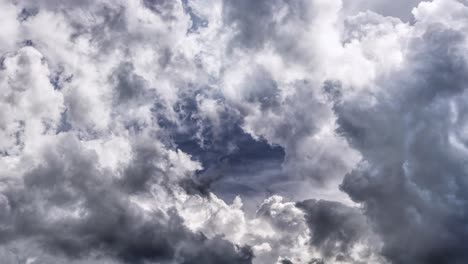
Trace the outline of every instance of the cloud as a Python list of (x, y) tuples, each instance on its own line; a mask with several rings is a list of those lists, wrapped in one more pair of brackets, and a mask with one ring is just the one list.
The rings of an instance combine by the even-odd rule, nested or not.
[(363, 11), (370, 10), (377, 13), (381, 14), (385, 16), (389, 16), (396, 17), (406, 22), (409, 21), (414, 21), (414, 18), (411, 12), (413, 8), (417, 7), (421, 0), (397, 1), (391, 3), (387, 1), (378, 1), (360, 0), (356, 1), (344, 0), (343, 2), (346, 11), (351, 13), (351, 14)]
[(379, 254), (379, 239), (370, 229), (365, 217), (358, 208), (349, 207), (340, 203), (321, 200), (305, 200), (296, 205), (306, 213), (305, 217), (311, 233), (311, 244), (319, 249), (323, 256), (326, 260), (351, 263), (385, 263), (383, 258)]
[[(249, 248), (236, 246), (218, 237), (207, 239), (202, 233), (193, 233), (184, 226), (182, 219), (174, 209), (146, 211), (131, 200), (136, 189), (144, 191), (143, 181), (131, 185), (132, 190), (120, 184), (121, 180), (113, 175), (105, 168), (101, 168), (94, 162), (96, 154), (84, 148), (74, 136), (62, 135), (53, 148), (43, 150), (42, 162), (25, 173), (23, 181), (12, 179), (10, 183), (4, 182), (2, 198), (4, 210), (2, 231), (3, 243), (29, 237), (39, 243), (44, 250), (73, 258), (96, 257), (112, 257), (128, 263), (144, 263), (144, 261), (167, 261), (176, 260), (181, 263), (220, 263), (250, 263), (252, 257)], [(158, 178), (165, 177), (154, 169), (147, 169), (147, 177)], [(123, 172), (122, 178), (140, 179), (132, 170)], [(137, 154), (134, 159), (143, 159), (147, 157)], [(134, 160), (132, 167), (141, 163)]]
[(0, 0), (0, 21), (6, 28), (0, 32), (0, 213), (0, 258), (7, 263), (253, 263), (257, 264), (346, 263), (464, 263), (468, 257), (462, 248), (466, 241), (466, 197), (463, 193), (466, 155), (465, 110), (467, 78), (467, 5), (461, 1), (402, 2), (329, 0), (297, 1), (167, 0), (110, 1)]
[(32, 147), (35, 141), (45, 134), (53, 134), (59, 120), (64, 107), (62, 94), (54, 90), (52, 85), (49, 80), (50, 71), (42, 55), (36, 49), (26, 46), (13, 53), (8, 53), (3, 57), (2, 64), (2, 69), (0, 73), (0, 80), (3, 91), (0, 122), (2, 139), (0, 145), (1, 152), (5, 155), (14, 155), (21, 151), (22, 148)]
[[(360, 93), (362, 97), (345, 98), (335, 106), (341, 132), (355, 148), (361, 152), (363, 158), (359, 166), (346, 176), (341, 187), (346, 192), (356, 201), (364, 204), (367, 216), (376, 225), (376, 229), (382, 236), (384, 243), (383, 253), (394, 263), (461, 263), (467, 259), (461, 245), (466, 241), (462, 225), (454, 224), (465, 217), (463, 206), (466, 196), (458, 190), (464, 186), (462, 178), (465, 173), (463, 147), (463, 139), (458, 137), (464, 122), (464, 107), (462, 101), (465, 96), (467, 64), (464, 52), (466, 37), (462, 29), (467, 26), (443, 21), (457, 20), (457, 13), (467, 8), (454, 0), (449, 3), (435, 1), (422, 4), (414, 11), (418, 19), (408, 39), (408, 47), (404, 54), (404, 62), (401, 68), (387, 76), (382, 76), (376, 83), (377, 89), (371, 94)], [(435, 21), (433, 16), (446, 4), (454, 9), (446, 9), (448, 20)]]

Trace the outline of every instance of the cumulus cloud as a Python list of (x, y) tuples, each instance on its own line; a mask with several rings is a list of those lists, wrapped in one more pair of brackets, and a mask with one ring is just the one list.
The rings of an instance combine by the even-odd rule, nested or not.
[(379, 238), (373, 233), (361, 211), (357, 208), (351, 207), (335, 202), (320, 200), (307, 200), (297, 204), (298, 208), (302, 209), (305, 213), (305, 218), (311, 234), (310, 242), (313, 246), (317, 247), (322, 254), (323, 258), (332, 262), (363, 263), (385, 263), (385, 260), (378, 254), (380, 245)]
[(386, 264), (466, 263), (466, 203), (466, 114), (468, 5), (462, 0), (405, 1), (291, 0), (216, 0), (60, 1), (0, 0), (0, 82), (0, 259), (7, 264), (58, 263), (240, 263), (273, 264), (375, 263)]
[(63, 110), (63, 95), (55, 90), (49, 80), (49, 69), (42, 55), (35, 49), (31, 47), (25, 47), (12, 54), (6, 54), (2, 62), (3, 68), (1, 72), (1, 85), (3, 93), (2, 97), (1, 110), (2, 114), (1, 121), (1, 131), (2, 139), (0, 144), (1, 152), (5, 155), (14, 155), (21, 151), (22, 148), (29, 147), (44, 134), (54, 134), (56, 128)]
[[(463, 129), (463, 102), (465, 95), (467, 66), (465, 52), (466, 48), (465, 21), (457, 14), (466, 12), (466, 6), (456, 1), (435, 1), (421, 4), (414, 12), (417, 20), (406, 40), (407, 44), (402, 65), (390, 75), (378, 77), (375, 85), (379, 87), (371, 93), (362, 92), (361, 98), (343, 99), (335, 105), (340, 131), (363, 156), (363, 160), (344, 180), (341, 188), (356, 201), (364, 204), (366, 213), (384, 240), (384, 255), (395, 263), (461, 263), (467, 259), (463, 245), (466, 238), (463, 231), (465, 224), (454, 224), (464, 218), (465, 212), (463, 208), (465, 197), (459, 190), (464, 189), (464, 140), (460, 133)], [(444, 8), (444, 16), (436, 16)]]

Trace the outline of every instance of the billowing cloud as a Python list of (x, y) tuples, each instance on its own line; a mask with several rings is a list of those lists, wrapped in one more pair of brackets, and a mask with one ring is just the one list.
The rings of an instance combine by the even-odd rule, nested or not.
[[(422, 4), (415, 11), (416, 23), (406, 41), (407, 45), (402, 65), (390, 75), (380, 77), (375, 84), (380, 87), (371, 93), (361, 92), (361, 98), (343, 99), (336, 106), (340, 131), (363, 156), (363, 160), (344, 180), (341, 188), (356, 201), (364, 204), (366, 213), (384, 240), (384, 255), (395, 263), (461, 263), (467, 260), (463, 244), (466, 239), (463, 221), (466, 213), (464, 207), (466, 198), (462, 191), (465, 185), (465, 146), (463, 134), (464, 126), (464, 101), (467, 84), (466, 35), (466, 20), (457, 14), (466, 12), (466, 6), (454, 1), (435, 1)], [(434, 17), (443, 8), (444, 16)]]
[(366, 263), (389, 264), (466, 263), (466, 223), (466, 114), (468, 5), (463, 0), (401, 1), (298, 0), (249, 1), (243, 0), (162, 0), (112, 1), (0, 0), (0, 82), (0, 259), (7, 264), (78, 263), (164, 263), (171, 264), (210, 263), (283, 264)]
[(380, 245), (379, 238), (373, 233), (361, 211), (357, 208), (349, 207), (340, 203), (320, 200), (307, 200), (297, 204), (305, 213), (305, 218), (311, 234), (310, 243), (321, 251), (324, 259), (334, 262), (363, 263), (385, 263), (385, 260), (378, 254)]

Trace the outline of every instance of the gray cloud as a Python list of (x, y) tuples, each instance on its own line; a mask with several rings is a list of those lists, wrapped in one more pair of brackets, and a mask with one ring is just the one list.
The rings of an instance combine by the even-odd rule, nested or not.
[(466, 148), (468, 66), (466, 52), (468, 7), (460, 0), (405, 1), (272, 0), (182, 0), (94, 1), (18, 0), (0, 2), (0, 80), (0, 259), (8, 264), (91, 263), (186, 263), (322, 264), (326, 263), (387, 264), (465, 263), (468, 258), (464, 245), (467, 241)]
[(411, 12), (413, 8), (417, 7), (421, 0), (407, 0), (390, 2), (386, 1), (376, 1), (360, 0), (356, 1), (348, 0), (344, 0), (343, 2), (345, 10), (348, 12), (355, 13), (370, 10), (386, 16), (390, 16), (397, 17), (405, 21), (415, 21)]
[[(169, 210), (167, 216), (163, 211), (145, 212), (135, 206), (128, 198), (128, 192), (107, 172), (99, 169), (94, 161), (96, 157), (82, 148), (77, 140), (71, 137), (64, 137), (58, 144), (58, 148), (47, 150), (44, 154), (44, 163), (30, 170), (24, 177), (24, 182), (2, 183), (8, 184), (2, 196), (3, 218), (2, 236), (5, 243), (18, 239), (31, 238), (49, 252), (68, 256), (73, 259), (86, 258), (112, 257), (127, 263), (144, 263), (148, 261), (170, 262), (175, 260), (179, 263), (251, 263), (252, 254), (249, 248), (235, 246), (219, 237), (210, 239), (199, 233), (193, 233), (184, 226), (183, 221), (174, 209)], [(150, 169), (141, 168), (148, 177), (163, 177)], [(140, 177), (131, 171), (129, 177), (134, 180)], [(136, 155), (136, 159), (146, 160), (147, 156)], [(141, 185), (131, 184), (133, 188), (143, 189)], [(142, 162), (134, 161), (131, 166), (139, 166)]]
[(147, 87), (148, 85), (144, 79), (140, 76), (134, 73), (134, 66), (130, 63), (121, 63), (115, 71), (113, 77), (115, 84), (115, 90), (116, 88), (115, 96), (116, 96), (115, 100), (117, 104), (123, 104), (128, 103), (133, 101), (138, 103), (145, 102), (145, 97), (154, 97), (149, 94)]
[(225, 23), (232, 27), (237, 32), (234, 36), (234, 41), (240, 45), (244, 45), (249, 48), (262, 48), (265, 42), (269, 40), (274, 32), (274, 27), (273, 14), (281, 2), (279, 1), (256, 1), (254, 2), (243, 0), (241, 1), (225, 1), (223, 8)]
[(276, 0), (272, 1), (260, 0), (255, 2), (244, 0), (239, 1), (225, 0), (223, 3), (223, 20), (225, 27), (233, 32), (228, 47), (228, 52), (237, 49), (250, 51), (260, 50), (266, 47), (273, 48), (283, 55), (283, 59), (292, 61), (302, 61), (305, 63), (313, 61), (315, 57), (310, 55), (315, 52), (310, 52), (310, 47), (304, 46), (298, 39), (303, 34), (313, 34), (313, 32), (308, 32), (309, 28), (318, 18), (319, 11), (322, 5), (326, 7), (326, 4), (317, 2), (302, 1)]
[(336, 106), (340, 131), (363, 156), (361, 164), (352, 172), (346, 176), (341, 187), (353, 199), (364, 204), (366, 213), (382, 236), (385, 244), (383, 253), (394, 263), (464, 263), (467, 259), (466, 252), (463, 248), (467, 238), (463, 221), (466, 216), (466, 195), (461, 191), (465, 185), (465, 155), (454, 145), (454, 141), (459, 141), (463, 145), (464, 140), (456, 135), (464, 122), (465, 108), (462, 102), (466, 96), (468, 66), (463, 56), (463, 46), (466, 40), (463, 33), (437, 24), (429, 25), (421, 38), (411, 38), (404, 69), (387, 79), (382, 80), (385, 89), (372, 95), (375, 104), (364, 103), (369, 97), (360, 98), (350, 101), (345, 100)]
[[(336, 202), (332, 202), (321, 200), (306, 200), (297, 204), (305, 213), (305, 217), (311, 233), (311, 244), (320, 249), (324, 257), (332, 262), (338, 262), (342, 261), (350, 263), (364, 263), (363, 259), (374, 254), (378, 254), (378, 243), (379, 239), (372, 232), (365, 217), (359, 209), (350, 207)], [(353, 248), (360, 243), (366, 248), (360, 254), (359, 259), (354, 259), (353, 252)], [(324, 260), (316, 259), (317, 264)]]

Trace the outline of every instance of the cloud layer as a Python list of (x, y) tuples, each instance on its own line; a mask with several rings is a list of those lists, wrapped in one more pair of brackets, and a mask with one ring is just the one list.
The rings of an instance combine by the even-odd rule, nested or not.
[(112, 1), (0, 0), (0, 104), (0, 260), (6, 264), (103, 263), (113, 264), (142, 263), (188, 264), (192, 263), (317, 264), (332, 263), (455, 264), (467, 262), (468, 220), (467, 146), (468, 28), (468, 4), (461, 0), (406, 1), (272, 0), (164, 0)]

